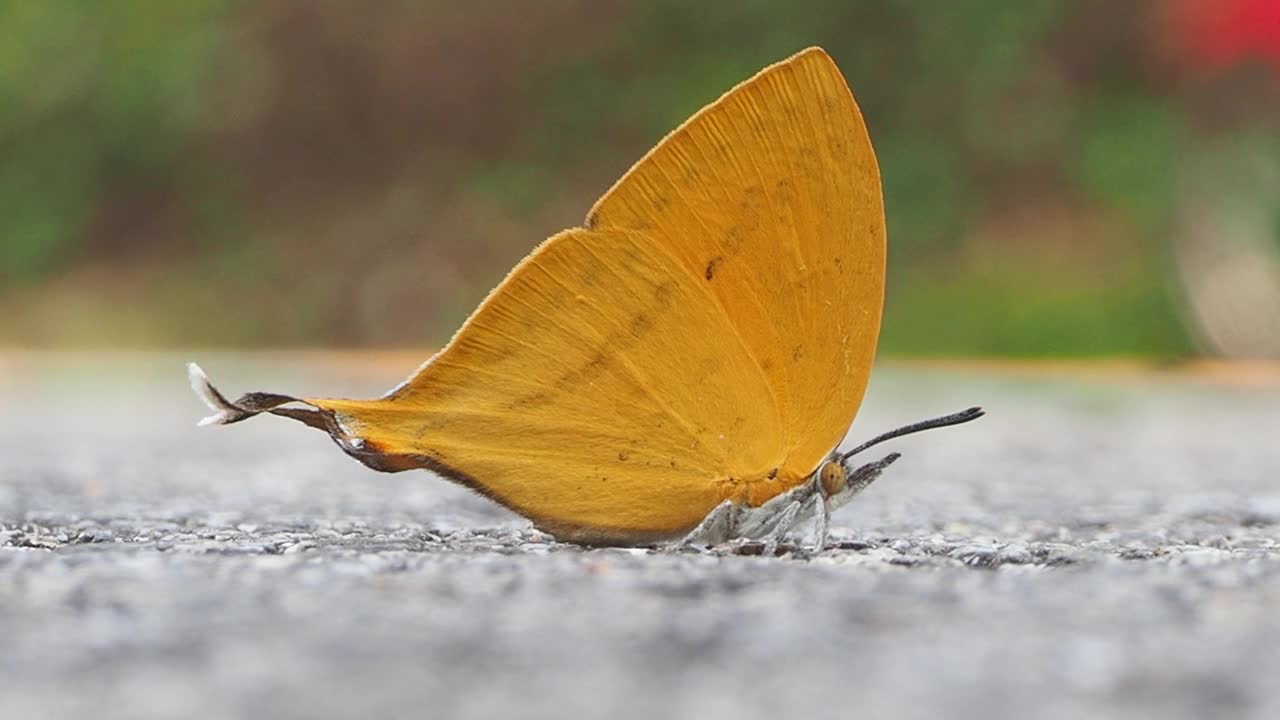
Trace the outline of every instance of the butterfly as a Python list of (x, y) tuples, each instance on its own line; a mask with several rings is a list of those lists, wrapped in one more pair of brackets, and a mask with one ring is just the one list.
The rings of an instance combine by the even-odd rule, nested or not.
[(231, 424), (265, 412), (293, 419), (325, 432), (348, 454), (375, 470), (396, 472), (420, 467), (462, 484), (524, 516), (557, 539), (586, 545), (715, 544), (737, 539), (762, 541), (771, 555), (785, 532), (812, 518), (815, 551), (825, 545), (829, 514), (867, 487), (899, 454), (855, 467), (852, 457), (878, 442), (920, 430), (965, 422), (982, 415), (980, 407), (899, 428), (843, 454), (837, 451), (863, 399), (876, 349), (884, 299), (886, 231), (879, 171), (864, 121), (839, 68), (816, 46), (768, 67), (696, 113), (648, 152), (591, 208), (582, 226), (562, 231), (543, 242), (490, 293), (441, 351), (385, 396), (368, 401), (251, 393), (230, 402), (194, 363), (188, 369), (194, 391), (216, 412), (201, 424)]

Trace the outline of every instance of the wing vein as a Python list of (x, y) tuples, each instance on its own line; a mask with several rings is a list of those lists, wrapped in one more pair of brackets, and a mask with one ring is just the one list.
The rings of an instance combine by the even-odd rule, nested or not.
[[(625, 352), (618, 352), (615, 356), (619, 361), (619, 365), (625, 368), (637, 385), (654, 403), (665, 414), (679, 425), (694, 440), (698, 440), (700, 435), (695, 425), (662, 398), (655, 385), (642, 376), (638, 368)], [(622, 270), (616, 266), (612, 266), (608, 263), (587, 243), (582, 243), (583, 249), (601, 264), (612, 272), (621, 276)], [(640, 250), (629, 233), (622, 233), (625, 238)]]
[[(735, 340), (751, 362), (759, 377), (763, 386), (768, 392), (773, 408), (775, 426), (781, 423), (781, 412), (777, 390), (762, 366), (761, 360), (751, 348), (746, 339), (719, 297), (701, 282), (701, 278), (689, 265), (682, 263), (670, 248), (663, 244), (656, 244), (658, 248), (669, 257), (673, 264), (683, 269), (686, 279), (691, 281), (703, 296), (716, 307)], [(665, 169), (655, 162), (655, 166), (662, 177), (688, 207), (689, 202), (678, 185), (672, 182)], [(708, 236), (712, 235), (710, 228), (699, 217), (699, 222)], [(757, 306), (760, 305), (758, 295), (755, 299)], [(693, 144), (697, 146), (696, 137)]]

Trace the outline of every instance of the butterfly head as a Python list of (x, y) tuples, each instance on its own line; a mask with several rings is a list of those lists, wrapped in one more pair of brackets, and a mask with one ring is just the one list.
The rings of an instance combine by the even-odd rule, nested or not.
[(831, 497), (844, 491), (848, 485), (848, 474), (839, 457), (833, 456), (822, 463), (815, 474), (818, 486), (824, 497)]
[(812, 487), (830, 502), (835, 502), (839, 505), (861, 492), (875, 480), (883, 470), (899, 458), (901, 454), (894, 452), (879, 460), (864, 464), (856, 463), (838, 453), (834, 453), (821, 464), (811, 477)]

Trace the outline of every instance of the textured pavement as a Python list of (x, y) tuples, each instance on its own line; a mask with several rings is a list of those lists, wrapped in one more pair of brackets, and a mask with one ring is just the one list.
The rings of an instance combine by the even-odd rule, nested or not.
[(557, 544), (491, 503), (422, 472), (378, 475), (347, 458), (320, 432), (267, 417), (226, 428), (195, 428), (204, 410), (186, 388), (182, 361), (196, 358), (230, 394), (253, 389), (322, 394), (378, 394), (410, 371), (418, 358), (275, 356), (0, 353), (0, 718), (305, 718), (682, 717), (1121, 718), (1280, 717), (1280, 375), (1070, 370), (880, 368), (850, 440), (860, 440), (905, 422), (982, 403), (990, 414), (976, 423), (901, 439), (883, 448), (905, 454), (876, 485), (832, 521), (837, 547), (813, 559), (578, 548)]

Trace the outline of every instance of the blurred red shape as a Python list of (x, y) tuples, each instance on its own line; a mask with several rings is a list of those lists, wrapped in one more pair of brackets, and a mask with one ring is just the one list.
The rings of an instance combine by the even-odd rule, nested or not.
[(1280, 73), (1280, 0), (1178, 0), (1161, 5), (1169, 13), (1171, 38), (1181, 54), (1200, 71), (1218, 72), (1250, 59), (1262, 60)]

